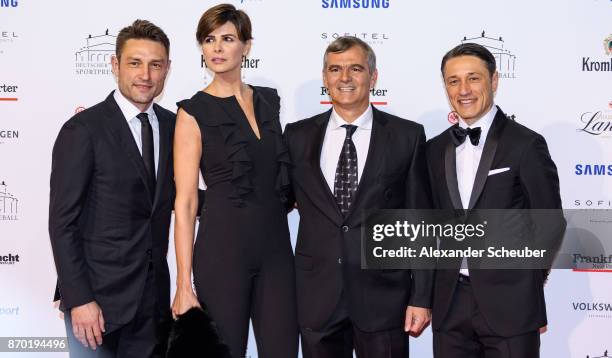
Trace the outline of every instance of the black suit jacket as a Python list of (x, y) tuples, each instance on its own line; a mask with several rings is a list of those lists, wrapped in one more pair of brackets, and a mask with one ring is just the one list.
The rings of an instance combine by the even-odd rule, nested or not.
[[(561, 209), (559, 182), (556, 167), (550, 156), (545, 139), (537, 133), (511, 120), (498, 108), (485, 142), (469, 203), (469, 209)], [(539, 329), (547, 324), (544, 293), (545, 270), (476, 270), (470, 270), (470, 277), (476, 301), (489, 326), (500, 336), (512, 336)], [(444, 209), (462, 209), (456, 172), (456, 154), (449, 128), (427, 142), (427, 159), (430, 177), (438, 180), (432, 180), (434, 207)], [(433, 329), (439, 329), (450, 307), (459, 272), (459, 267), (455, 270), (438, 270), (436, 274), (433, 310)], [(565, 226), (565, 220), (559, 210), (560, 225), (535, 228), (534, 238), (543, 235), (561, 240)], [(507, 167), (511, 170), (489, 176), (489, 170)], [(558, 230), (553, 233), (546, 230)]]
[(141, 299), (149, 264), (149, 255), (152, 259), (159, 307), (162, 311), (170, 305), (170, 281), (166, 258), (170, 221), (175, 191), (173, 180), (172, 149), (175, 115), (155, 104), (154, 109), (159, 122), (160, 147), (156, 188), (149, 187), (143, 160), (126, 120), (111, 93), (104, 101), (72, 117), (61, 129), (53, 148), (50, 184), (49, 231), (58, 276), (61, 309), (66, 310), (93, 301), (100, 305), (106, 322), (117, 325), (128, 323), (135, 314)]
[(406, 305), (430, 307), (433, 279), (433, 271), (381, 270), (361, 270), (361, 241), (362, 213), (365, 209), (430, 208), (431, 202), (424, 153), (425, 136), (422, 125), (396, 117), (373, 108), (373, 122), (368, 154), (355, 199), (347, 216), (343, 217), (325, 180), (320, 167), (320, 158), (323, 141), (331, 110), (308, 119), (286, 125), (285, 134), (293, 165), (291, 174), (300, 217), (299, 229), (295, 254), (299, 325), (303, 328), (317, 330), (324, 326), (338, 305), (343, 290), (346, 298), (351, 319), (361, 330), (371, 332), (401, 327), (404, 322)]

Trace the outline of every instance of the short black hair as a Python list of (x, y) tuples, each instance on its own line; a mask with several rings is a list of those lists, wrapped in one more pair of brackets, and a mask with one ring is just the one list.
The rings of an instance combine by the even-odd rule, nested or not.
[(488, 49), (481, 45), (474, 43), (464, 43), (455, 47), (446, 53), (443, 58), (441, 64), (441, 72), (444, 77), (444, 69), (447, 61), (450, 59), (462, 56), (474, 56), (482, 60), (485, 64), (489, 72), (490, 77), (491, 75), (492, 77), (496, 70), (496, 61), (494, 56)]

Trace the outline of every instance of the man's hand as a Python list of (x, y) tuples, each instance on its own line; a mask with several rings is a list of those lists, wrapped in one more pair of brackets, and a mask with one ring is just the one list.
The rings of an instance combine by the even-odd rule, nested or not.
[(418, 337), (422, 332), (429, 324), (431, 320), (431, 310), (427, 308), (416, 307), (412, 306), (408, 306), (406, 310), (405, 325), (405, 331), (409, 333), (412, 337)]
[(86, 304), (72, 308), (71, 311), (72, 329), (75, 336), (85, 347), (89, 346), (92, 350), (96, 350), (97, 346), (102, 345), (102, 332), (105, 332), (103, 315), (101, 310), (95, 301), (93, 301)]

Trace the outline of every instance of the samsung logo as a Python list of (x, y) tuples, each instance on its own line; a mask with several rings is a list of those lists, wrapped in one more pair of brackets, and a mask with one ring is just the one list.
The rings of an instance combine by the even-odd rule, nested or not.
[(329, 8), (350, 8), (357, 9), (364, 8), (362, 9), (375, 8), (389, 8), (390, 0), (322, 0), (322, 8), (326, 9)]
[(18, 1), (16, 0), (0, 0), (0, 7), (17, 7), (18, 5)]
[(612, 165), (603, 165), (580, 164), (575, 165), (575, 174), (581, 176), (612, 176)]

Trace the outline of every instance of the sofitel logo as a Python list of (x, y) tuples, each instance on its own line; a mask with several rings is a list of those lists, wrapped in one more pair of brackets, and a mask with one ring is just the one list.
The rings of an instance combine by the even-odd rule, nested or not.
[(497, 69), (500, 78), (516, 78), (516, 63), (517, 57), (509, 50), (505, 48), (505, 42), (502, 36), (494, 37), (487, 36), (484, 30), (479, 36), (471, 37), (464, 36), (461, 43), (475, 43), (483, 46), (489, 50), (496, 59)]
[(329, 44), (340, 37), (349, 36), (357, 37), (370, 45), (382, 45), (386, 41), (390, 39), (390, 37), (387, 33), (381, 32), (322, 32), (321, 35), (321, 39), (325, 41)]
[(603, 44), (605, 54), (610, 58), (603, 60), (603, 59), (592, 61), (590, 57), (582, 57), (582, 72), (612, 72), (612, 34), (604, 39)]
[(608, 199), (592, 198), (588, 198), (590, 199), (575, 199), (574, 202), (574, 207), (585, 208), (612, 208), (612, 200)]
[(0, 54), (1, 54), (5, 53), (3, 48), (11, 46), (13, 43), (17, 41), (19, 37), (15, 31), (10, 31), (5, 29), (1, 29), (0, 32)]
[(82, 75), (86, 76), (91, 75), (108, 75), (112, 74), (111, 57), (115, 52), (116, 36), (109, 34), (108, 28), (105, 33), (101, 35), (89, 35), (85, 40), (85, 45), (75, 52), (75, 71), (77, 75)]
[(0, 221), (14, 221), (18, 220), (17, 213), (18, 215), (18, 204), (19, 200), (13, 195), (7, 191), (7, 186), (4, 181), (0, 185)]
[[(603, 110), (585, 112), (581, 114), (580, 119), (582, 124), (580, 129), (579, 127), (576, 131), (585, 133), (596, 136), (607, 137), (612, 137), (612, 110), (602, 109)], [(612, 107), (612, 101), (609, 105), (609, 107)]]

